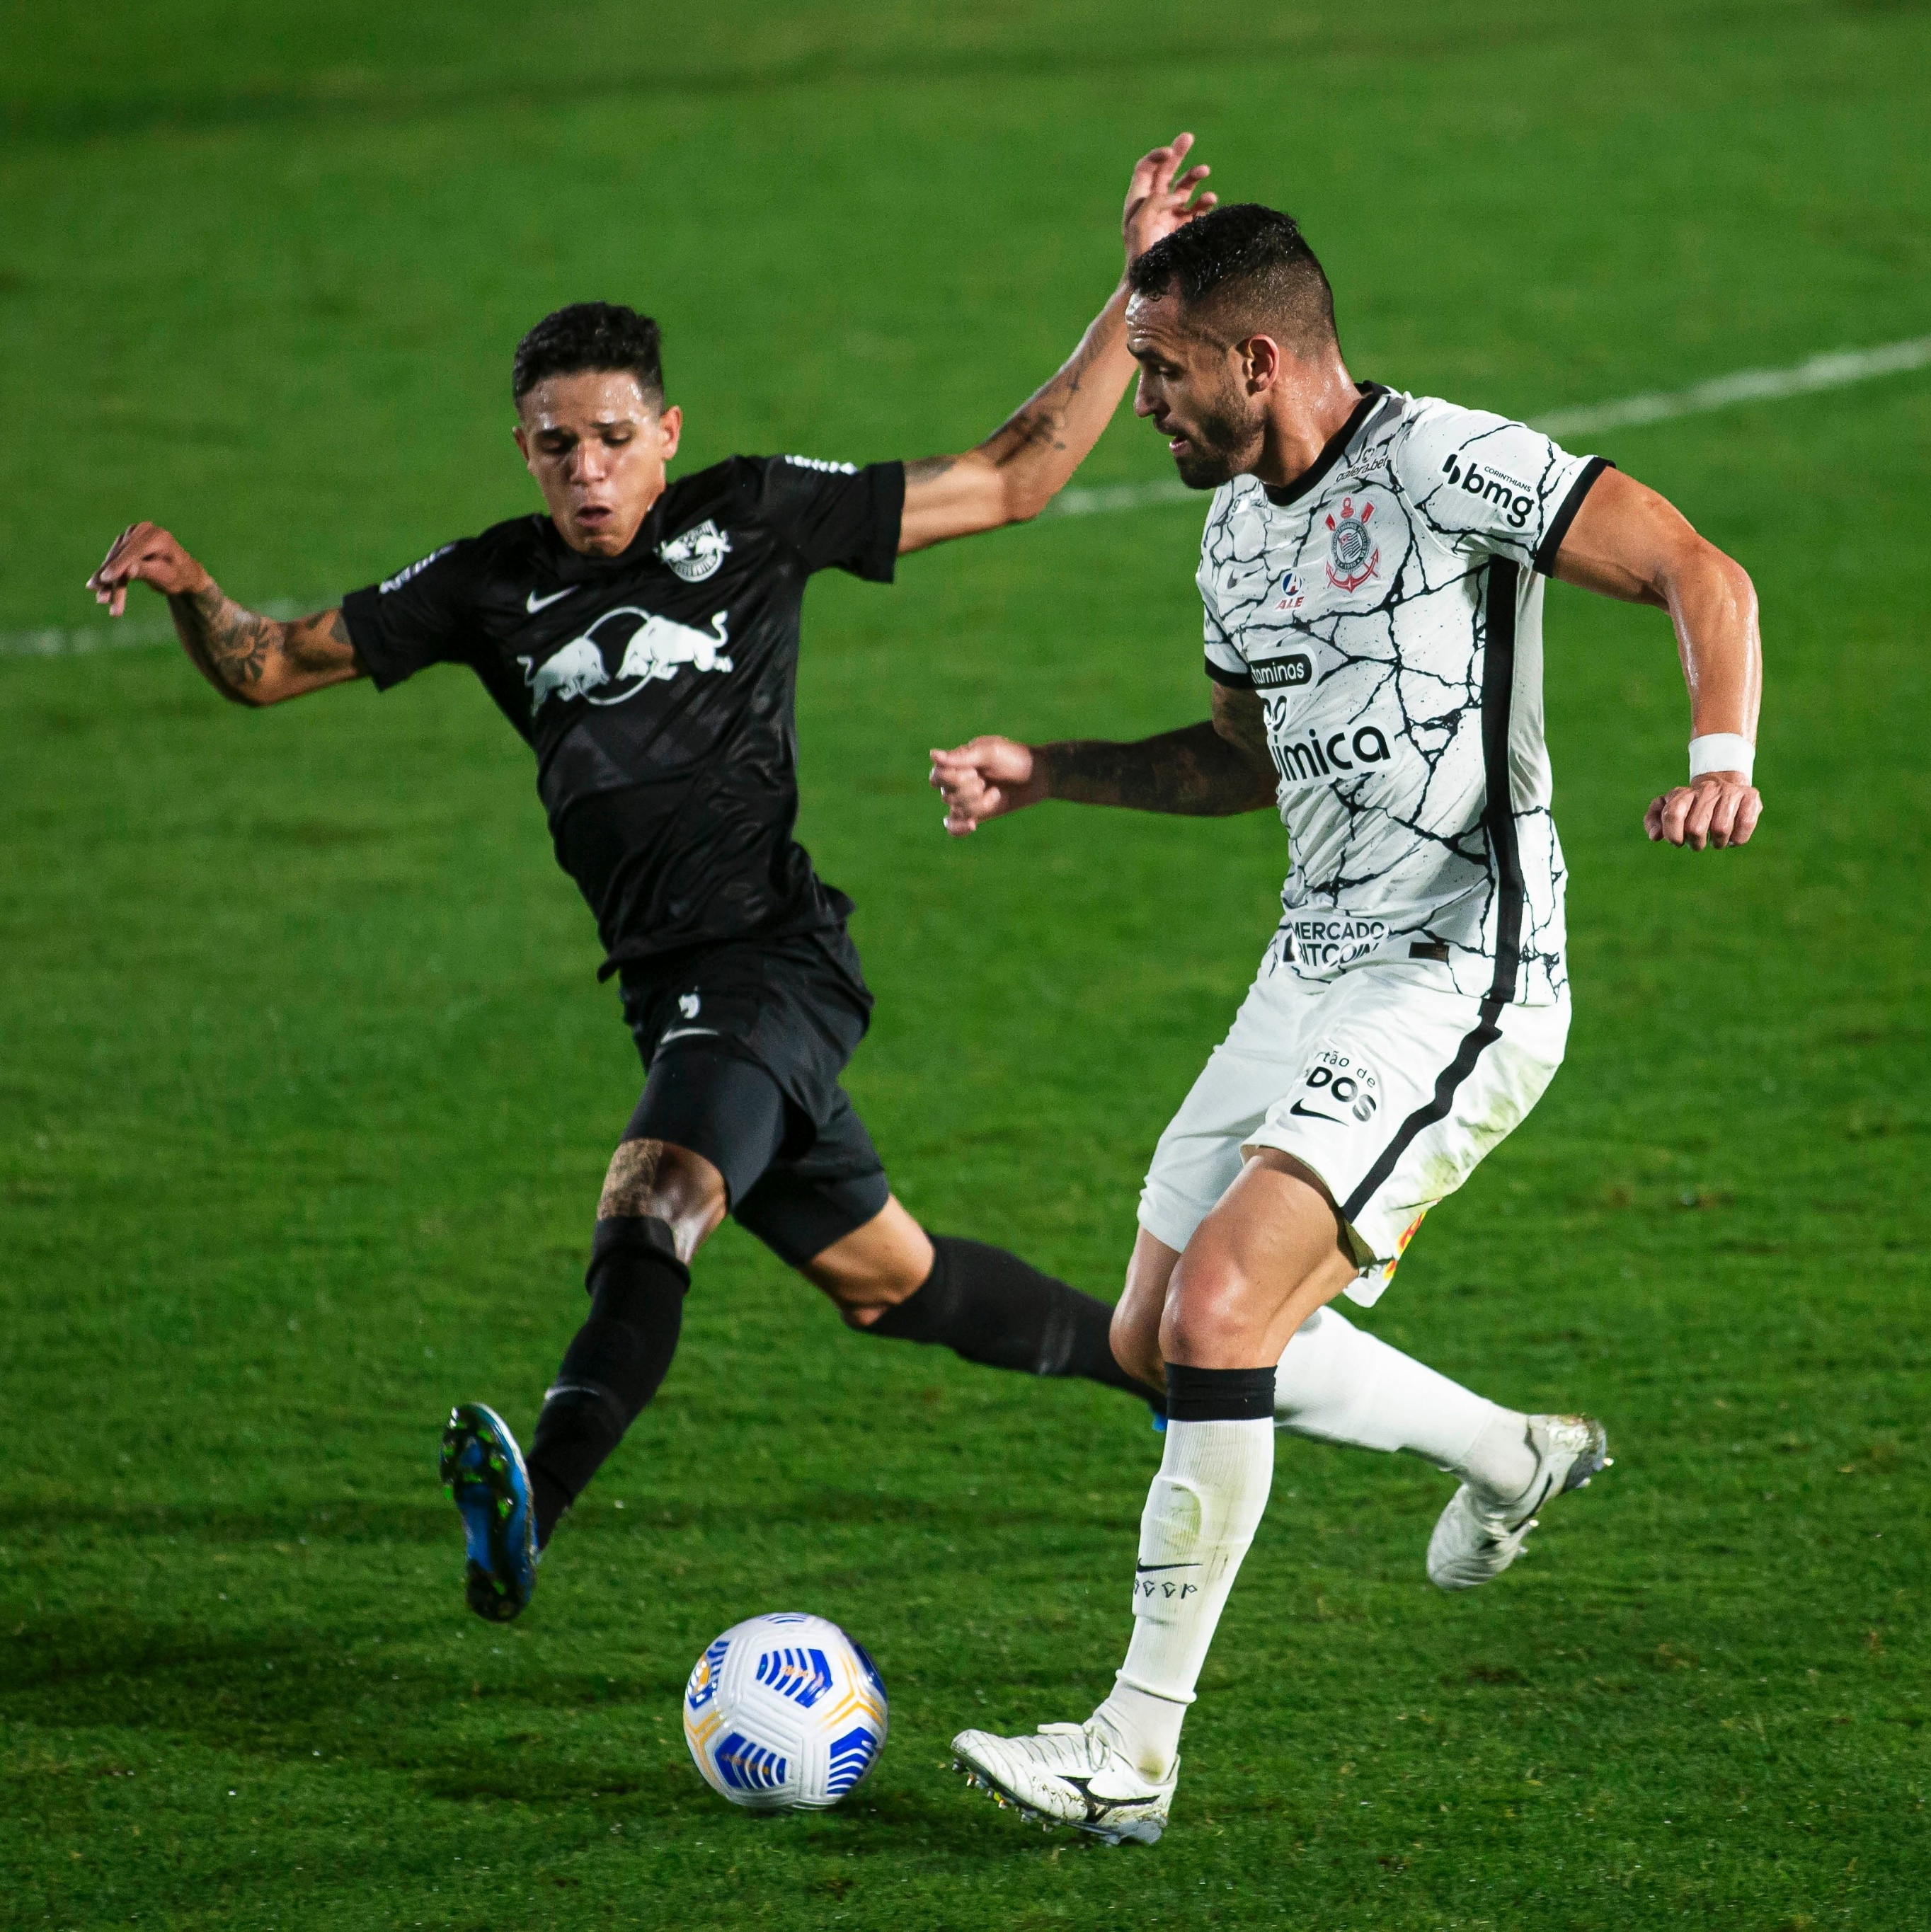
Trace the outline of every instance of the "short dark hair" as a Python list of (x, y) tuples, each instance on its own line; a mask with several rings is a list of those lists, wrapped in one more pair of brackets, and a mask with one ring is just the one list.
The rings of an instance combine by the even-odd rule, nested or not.
[(656, 321), (624, 305), (582, 302), (554, 310), (531, 328), (518, 344), (512, 364), (512, 398), (518, 404), (537, 383), (551, 376), (587, 371), (624, 371), (635, 376), (646, 401), (655, 410), (664, 401), (660, 331)]
[(1187, 223), (1137, 257), (1129, 268), (1130, 286), (1135, 294), (1156, 298), (1177, 290), (1184, 308), (1194, 310), (1230, 343), (1258, 333), (1274, 336), (1297, 355), (1317, 352), (1337, 340), (1332, 290), (1324, 272), (1293, 217), (1260, 204), (1235, 204), (1218, 208)]

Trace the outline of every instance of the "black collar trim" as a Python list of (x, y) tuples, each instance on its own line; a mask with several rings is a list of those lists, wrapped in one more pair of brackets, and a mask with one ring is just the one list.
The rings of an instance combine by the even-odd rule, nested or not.
[(1356, 385), (1362, 398), (1342, 427), (1330, 438), (1309, 468), (1285, 488), (1262, 485), (1269, 501), (1278, 508), (1290, 506), (1317, 488), (1335, 466), (1383, 398), (1392, 392), (1384, 386), (1373, 382)]

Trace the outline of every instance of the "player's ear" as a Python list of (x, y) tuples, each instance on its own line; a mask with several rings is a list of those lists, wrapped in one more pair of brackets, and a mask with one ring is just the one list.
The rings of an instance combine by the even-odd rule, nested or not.
[(661, 457), (667, 464), (675, 457), (680, 440), (682, 422), (681, 410), (677, 406), (670, 406), (661, 410), (657, 418)]
[(535, 468), (528, 437), (520, 421), (512, 430), (513, 439), (527, 469), (534, 474)]
[(1279, 378), (1285, 358), (1279, 344), (1264, 334), (1256, 334), (1237, 346), (1245, 385), (1251, 394), (1259, 394), (1272, 388)]

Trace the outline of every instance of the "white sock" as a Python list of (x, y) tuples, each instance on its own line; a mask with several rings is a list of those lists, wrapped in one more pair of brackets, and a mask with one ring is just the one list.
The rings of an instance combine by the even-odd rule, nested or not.
[(1353, 1324), (1329, 1305), (1317, 1311), (1291, 1338), (1275, 1379), (1275, 1420), (1280, 1426), (1299, 1433), (1377, 1450), (1413, 1453), (1502, 1498), (1518, 1496), (1533, 1480), (1538, 1462), (1527, 1438), (1527, 1418), (1471, 1391)]
[(1142, 1521), (1133, 1604), (1134, 1630), (1125, 1665), (1116, 1676), (1115, 1691), (1095, 1712), (1095, 1719), (1143, 1775), (1157, 1781), (1169, 1774), (1176, 1754), (1181, 1725), (1231, 1586), (1266, 1508), (1272, 1477), (1273, 1424), (1262, 1419), (1169, 1421), (1161, 1468), (1151, 1486)]

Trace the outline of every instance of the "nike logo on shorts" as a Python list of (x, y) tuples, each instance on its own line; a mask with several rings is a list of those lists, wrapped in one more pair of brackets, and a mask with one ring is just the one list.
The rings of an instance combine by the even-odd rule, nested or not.
[(1345, 1124), (1340, 1117), (1332, 1116), (1307, 1108), (1297, 1100), (1289, 1109), (1290, 1114), (1321, 1120), (1338, 1124)]
[(576, 586), (570, 586), (540, 598), (533, 590), (528, 593), (526, 600), (526, 609), (528, 613), (533, 614), (566, 597), (573, 594)]
[(1143, 1574), (1187, 1568), (1201, 1567), (1197, 1562), (1149, 1564), (1136, 1562), (1136, 1573)]

